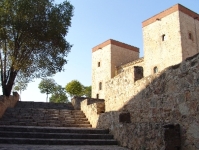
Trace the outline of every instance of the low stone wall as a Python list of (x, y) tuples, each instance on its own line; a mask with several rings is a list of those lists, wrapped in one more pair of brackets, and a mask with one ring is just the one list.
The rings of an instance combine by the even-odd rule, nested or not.
[(116, 111), (112, 111), (114, 112), (108, 112), (100, 115), (98, 121), (97, 128), (109, 129), (111, 134), (113, 134), (115, 139), (118, 141), (120, 146), (127, 147), (133, 150), (164, 150), (165, 146), (164, 145), (164, 139), (162, 138), (164, 134), (164, 130), (162, 127), (163, 123), (147, 122), (137, 122), (125, 123), (119, 122), (119, 115), (123, 112)]
[(88, 99), (85, 97), (78, 97), (76, 96), (72, 98), (71, 101), (72, 105), (73, 105), (75, 110), (80, 110), (81, 109), (80, 104), (83, 100)]
[(88, 119), (88, 120), (91, 124), (93, 128), (96, 128), (97, 126), (98, 121), (99, 117), (99, 116), (102, 112), (103, 114), (105, 110), (105, 105), (104, 100), (96, 99), (86, 99), (82, 101), (81, 104), (81, 109), (84, 113)]
[(0, 96), (0, 119), (2, 117), (7, 108), (13, 108), (17, 102), (18, 100), (19, 102), (19, 94), (17, 92), (13, 92), (13, 97), (12, 95), (8, 97), (7, 97), (3, 95)]

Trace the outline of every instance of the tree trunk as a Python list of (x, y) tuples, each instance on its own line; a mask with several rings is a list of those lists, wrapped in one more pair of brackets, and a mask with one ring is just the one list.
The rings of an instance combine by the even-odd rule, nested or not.
[(19, 100), (21, 101), (21, 89), (20, 92), (20, 98), (19, 96), (20, 99)]
[(15, 78), (16, 78), (17, 72), (15, 71), (10, 71), (10, 75), (8, 79), (7, 78), (7, 82), (5, 81), (3, 82), (8, 84), (3, 84), (2, 87), (3, 91), (3, 95), (8, 96), (10, 96), (14, 82)]
[(48, 95), (47, 93), (46, 102), (48, 102)]

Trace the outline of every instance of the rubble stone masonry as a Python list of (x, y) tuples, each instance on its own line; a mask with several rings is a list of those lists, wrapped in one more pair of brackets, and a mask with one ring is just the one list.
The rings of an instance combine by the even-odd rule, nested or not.
[(19, 100), (19, 94), (17, 92), (13, 92), (13, 96), (11, 95), (8, 97), (7, 97), (3, 95), (0, 96), (0, 119), (2, 117), (7, 108), (13, 108), (15, 105)]
[[(168, 124), (180, 124), (181, 130), (182, 150), (199, 150), (199, 54), (193, 58), (190, 58), (178, 65), (172, 66), (157, 74), (146, 77), (132, 84), (131, 77), (127, 71), (121, 74), (107, 83), (105, 103), (106, 107), (106, 113), (101, 116), (101, 123), (99, 118), (98, 127), (108, 127), (115, 136), (116, 139), (120, 141), (122, 145), (134, 149), (141, 149), (142, 146), (152, 150), (156, 149), (159, 150), (164, 147), (163, 136), (163, 125)], [(119, 114), (123, 112), (129, 112), (131, 117), (131, 123), (119, 123)], [(106, 124), (104, 120), (111, 120)]]
[[(98, 114), (97, 120), (97, 128), (109, 128), (111, 132), (121, 145), (129, 148), (135, 150), (147, 149), (152, 150), (165, 150), (164, 131), (164, 125), (171, 124), (179, 124), (181, 131), (181, 150), (199, 150), (199, 54), (191, 58), (189, 58), (180, 64), (169, 67), (159, 73), (144, 78), (133, 83), (133, 74), (131, 74), (132, 70), (126, 70), (111, 80), (106, 83), (105, 113)], [(130, 113), (130, 123), (119, 122), (119, 117), (121, 113)], [(96, 117), (93, 110), (90, 120), (94, 120)], [(84, 108), (84, 112), (86, 112), (87, 108)]]

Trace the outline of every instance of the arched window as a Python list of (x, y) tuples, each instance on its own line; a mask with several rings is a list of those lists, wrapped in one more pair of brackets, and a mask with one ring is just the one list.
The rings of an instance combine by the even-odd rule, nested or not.
[(100, 62), (98, 62), (98, 67), (100, 67)]
[(96, 94), (96, 98), (99, 99), (99, 94)]
[(154, 73), (157, 73), (158, 71), (158, 69), (156, 65), (153, 70)]

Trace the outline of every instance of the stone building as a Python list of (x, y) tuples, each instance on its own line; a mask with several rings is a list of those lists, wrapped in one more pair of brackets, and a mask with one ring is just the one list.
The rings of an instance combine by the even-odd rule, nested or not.
[(145, 63), (144, 72), (144, 76), (152, 75), (155, 71), (156, 66), (160, 72), (164, 69), (169, 66), (177, 64), (181, 62), (187, 58), (199, 52), (199, 47), (198, 43), (199, 37), (199, 16), (198, 14), (179, 4), (178, 4), (150, 18), (142, 23), (143, 30), (144, 52), (144, 59)]
[(199, 52), (199, 16), (198, 14), (179, 4), (177, 4), (172, 7), (142, 22), (143, 34), (144, 54), (144, 58), (139, 58), (139, 48), (117, 41), (110, 39), (99, 45), (95, 46), (92, 50), (92, 98), (105, 98), (106, 92), (104, 87), (106, 82), (117, 75), (124, 70), (130, 67), (134, 67), (134, 81), (161, 71), (170, 66), (177, 64), (181, 62), (187, 58), (194, 55)]
[(100, 44), (92, 49), (92, 97), (94, 98), (98, 98), (103, 99), (104, 97), (105, 82), (109, 80), (115, 76), (116, 67), (127, 63), (135, 60), (139, 58), (139, 49), (136, 47), (131, 46), (114, 40), (110, 39), (101, 44)]

